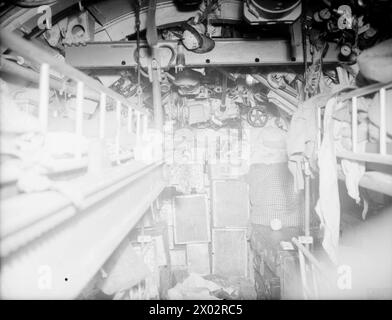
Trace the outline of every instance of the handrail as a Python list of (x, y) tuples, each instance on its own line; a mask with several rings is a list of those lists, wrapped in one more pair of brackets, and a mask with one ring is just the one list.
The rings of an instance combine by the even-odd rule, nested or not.
[[(92, 171), (65, 181), (52, 180), (46, 189), (38, 192), (15, 195), (1, 201), (1, 223), (0, 233), (2, 268), (0, 274), (2, 296), (9, 298), (47, 298), (54, 299), (75, 298), (83, 289), (130, 231), (138, 222), (165, 187), (163, 168), (162, 150), (153, 148), (162, 143), (161, 136), (148, 130), (149, 112), (139, 106), (134, 105), (122, 96), (76, 69), (53, 57), (42, 49), (16, 35), (2, 30), (0, 34), (1, 44), (39, 65), (39, 73), (31, 73), (29, 69), (18, 66), (19, 75), (39, 83), (39, 96), (38, 117), (41, 135), (47, 139), (49, 132), (49, 91), (51, 86), (58, 90), (62, 90), (62, 80), (50, 78), (50, 70), (55, 70), (72, 83), (64, 91), (75, 95), (75, 126), (74, 135), (76, 139), (73, 157), (63, 162), (63, 169), (77, 169), (83, 167), (90, 167), (90, 158), (95, 151), (100, 157), (102, 142), (109, 139), (105, 125), (107, 100), (112, 101), (115, 131), (114, 141), (115, 151), (110, 157), (113, 167), (106, 166), (106, 159), (105, 164), (91, 165)], [(94, 139), (99, 140), (99, 150), (83, 152), (82, 143), (84, 136), (83, 104), (88, 96), (98, 100), (99, 108), (97, 116), (98, 126)], [(42, 289), (37, 283), (37, 272), (42, 266), (50, 271), (50, 285)], [(132, 135), (136, 139), (126, 156), (120, 153), (120, 143), (124, 139), (122, 133), (127, 130), (126, 140)], [(128, 112), (127, 120), (121, 112), (125, 107)], [(120, 162), (131, 157), (133, 161)], [(12, 67), (8, 62), (7, 67)]]
[(370, 94), (383, 88), (386, 89), (392, 88), (392, 82), (386, 84), (384, 83), (377, 83), (360, 88), (358, 88), (348, 92), (342, 94), (338, 96), (339, 101), (344, 101), (350, 99), (354, 97), (358, 97)]
[[(356, 161), (361, 161), (379, 163), (381, 164), (392, 165), (392, 155), (387, 154), (387, 141), (386, 118), (386, 91), (392, 88), (392, 82), (388, 83), (377, 83), (365, 87), (352, 90), (348, 92), (344, 92), (337, 96), (337, 101), (338, 105), (336, 111), (349, 106), (343, 104), (346, 100), (351, 100), (351, 136), (352, 150), (337, 150), (337, 156), (340, 158), (348, 159)], [(372, 152), (357, 152), (358, 118), (358, 98), (378, 92), (380, 96), (380, 117), (379, 152), (374, 153)], [(322, 131), (321, 127), (322, 123), (320, 110), (318, 110), (318, 122), (319, 128), (318, 137), (318, 146), (320, 148)]]
[(147, 111), (137, 106), (132, 106), (123, 96), (104, 86), (96, 80), (90, 77), (78, 70), (59, 60), (41, 48), (15, 34), (4, 30), (0, 30), (0, 38), (3, 46), (7, 47), (15, 51), (22, 56), (28, 55), (28, 59), (39, 64), (48, 64), (51, 68), (68, 77), (78, 82), (82, 82), (90, 88), (102, 93), (104, 93), (113, 100), (121, 102), (123, 105), (138, 111), (142, 114), (148, 115)]
[[(105, 139), (105, 128), (106, 106), (110, 99), (115, 108), (116, 120), (115, 155), (119, 164), (120, 158), (120, 135), (122, 123), (121, 109), (124, 107), (128, 110), (127, 129), (127, 133), (135, 133), (136, 137), (136, 144), (140, 145), (142, 137), (146, 137), (148, 128), (149, 116), (148, 110), (143, 108), (139, 105), (134, 105), (124, 97), (111, 89), (104, 86), (99, 82), (64, 62), (59, 60), (43, 49), (13, 33), (1, 29), (0, 34), (0, 38), (2, 45), (14, 51), (26, 59), (40, 66), (40, 71), (38, 76), (32, 75), (27, 68), (26, 72), (19, 70), (20, 74), (28, 79), (32, 79), (39, 83), (39, 105), (38, 116), (40, 124), (40, 130), (45, 136), (48, 131), (49, 87), (54, 85), (57, 89), (61, 85), (61, 81), (55, 80), (50, 76), (50, 70), (54, 70), (67, 78), (77, 82), (71, 87), (68, 85), (67, 91), (76, 95), (76, 106), (75, 133), (79, 138), (83, 138), (83, 106), (85, 98), (93, 98), (98, 101), (100, 110), (99, 115), (99, 131), (96, 136), (101, 139)], [(79, 142), (75, 147), (74, 154), (75, 158), (80, 160), (82, 156), (81, 144)], [(133, 121), (137, 124), (133, 127)]]
[[(304, 298), (307, 299), (320, 299), (320, 289), (322, 289), (321, 285), (320, 280), (323, 280), (324, 285), (324, 289), (330, 290), (332, 288), (331, 283), (331, 272), (320, 262), (316, 258), (310, 251), (310, 250), (301, 243), (299, 239), (293, 237), (292, 241), (298, 249), (299, 261), (299, 265), (301, 276), (301, 280)], [(311, 272), (311, 283), (308, 283), (309, 278), (307, 274), (307, 270)], [(305, 257), (309, 262), (310, 268), (306, 268), (306, 262)], [(317, 277), (315, 273), (316, 269), (321, 277)]]
[(317, 260), (311, 252), (294, 237), (293, 236), (292, 241), (296, 246), (297, 246), (298, 250), (302, 252), (307, 259), (317, 268), (326, 279), (328, 279), (328, 272), (324, 266)]
[[(40, 79), (40, 74), (32, 69), (30, 69), (22, 66), (5, 58), (0, 56), (0, 72), (2, 72), (13, 75), (38, 84)], [(66, 84), (65, 82), (58, 78), (50, 76), (49, 80), (49, 84), (51, 88), (68, 94), (72, 96), (76, 96), (76, 88), (70, 84)], [(100, 101), (100, 93), (90, 89), (86, 91), (84, 95), (86, 99), (96, 101)]]

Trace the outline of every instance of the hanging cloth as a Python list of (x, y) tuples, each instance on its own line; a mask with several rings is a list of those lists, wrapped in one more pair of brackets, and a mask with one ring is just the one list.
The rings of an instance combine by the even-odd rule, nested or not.
[(321, 227), (324, 232), (322, 245), (329, 256), (333, 263), (337, 263), (338, 254), (340, 223), (340, 207), (338, 185), (337, 165), (334, 141), (334, 121), (332, 117), (336, 104), (336, 97), (332, 97), (326, 104), (324, 116), (324, 133), (318, 156), (319, 174), (319, 192), (320, 196), (315, 209), (321, 221)]

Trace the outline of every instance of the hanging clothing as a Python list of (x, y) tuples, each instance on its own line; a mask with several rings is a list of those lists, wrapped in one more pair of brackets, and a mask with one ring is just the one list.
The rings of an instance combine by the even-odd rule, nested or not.
[(319, 176), (319, 198), (316, 206), (316, 210), (321, 222), (321, 227), (324, 232), (322, 245), (329, 256), (333, 263), (337, 263), (339, 243), (340, 221), (340, 208), (336, 157), (334, 141), (334, 121), (332, 117), (336, 104), (336, 97), (332, 97), (326, 104), (324, 116), (324, 129), (323, 140), (321, 144), (318, 156)]
[[(359, 187), (359, 183), (364, 174), (366, 169), (365, 162), (355, 161), (347, 159), (342, 159), (341, 164), (342, 170), (345, 176), (345, 180), (346, 186), (349, 196), (355, 200), (358, 205), (360, 201)], [(366, 141), (362, 141), (362, 142), (358, 144), (358, 151), (364, 153), (366, 145)]]
[(311, 167), (313, 162), (315, 162), (315, 152), (317, 145), (318, 128), (317, 125), (317, 110), (327, 102), (331, 94), (319, 94), (301, 103), (292, 118), (287, 137), (287, 153), (289, 159), (288, 166), (294, 178), (294, 187), (296, 191), (304, 189), (304, 180), (302, 170), (302, 164), (304, 157), (310, 160)]

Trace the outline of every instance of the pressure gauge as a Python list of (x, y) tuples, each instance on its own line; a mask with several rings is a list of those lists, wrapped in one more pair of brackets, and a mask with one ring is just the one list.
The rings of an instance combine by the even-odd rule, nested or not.
[(315, 12), (313, 15), (314, 22), (315, 21), (319, 23), (323, 21), (322, 20), (319, 14), (319, 12)]
[(342, 45), (340, 49), (340, 53), (345, 57), (347, 57), (351, 54), (352, 50), (350, 46), (346, 44)]
[(325, 8), (319, 11), (314, 13), (314, 17), (313, 15), (315, 21), (320, 23), (321, 22), (326, 21), (324, 20), (329, 20), (331, 16), (331, 13), (328, 8)]
[(331, 18), (331, 13), (328, 8), (323, 8), (325, 9), (320, 10), (319, 15), (319, 17), (323, 20), (327, 20)]

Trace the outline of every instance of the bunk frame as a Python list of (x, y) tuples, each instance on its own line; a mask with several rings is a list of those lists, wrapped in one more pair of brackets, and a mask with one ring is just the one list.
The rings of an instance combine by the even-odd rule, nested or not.
[[(84, 175), (67, 181), (66, 189), (78, 197), (74, 198), (59, 190), (49, 190), (42, 192), (21, 194), (1, 200), (0, 255), (3, 264), (0, 276), (3, 298), (70, 299), (77, 298), (84, 288), (127, 235), (136, 225), (165, 187), (165, 181), (163, 173), (163, 153), (158, 150), (155, 157), (146, 161), (142, 156), (144, 148), (162, 148), (161, 144), (149, 140), (149, 114), (147, 110), (133, 104), (122, 96), (64, 62), (57, 59), (43, 49), (13, 33), (1, 29), (0, 36), (2, 45), (27, 61), (39, 66), (39, 73), (11, 62), (2, 57), (2, 66), (10, 72), (30, 81), (39, 82), (39, 98), (38, 115), (40, 130), (44, 137), (48, 132), (49, 88), (59, 89), (76, 98), (75, 135), (83, 139), (83, 106), (85, 99), (99, 101), (99, 131), (96, 138), (102, 141), (106, 138), (105, 127), (106, 105), (111, 104), (115, 109), (116, 119), (115, 150), (111, 166), (103, 169), (100, 175)], [(55, 169), (56, 173), (66, 173), (76, 169), (88, 168), (88, 159), (82, 152), (79, 144), (75, 149), (72, 159)], [(120, 132), (121, 126), (137, 140), (133, 147), (133, 156), (124, 158), (120, 153)], [(54, 70), (64, 78), (54, 79), (49, 70)], [(128, 112), (128, 121), (122, 121), (124, 117), (121, 111), (125, 108)], [(72, 85), (65, 85), (64, 79), (72, 79)], [(130, 203), (136, 204), (130, 207)]]
[[(386, 84), (378, 83), (346, 92), (342, 93), (337, 96), (337, 104), (335, 112), (349, 107), (348, 100), (351, 100), (351, 135), (352, 151), (336, 150), (336, 157), (342, 159), (392, 166), (392, 154), (387, 154), (386, 109), (386, 94), (387, 90), (392, 89), (392, 82)], [(333, 274), (326, 266), (319, 261), (309, 249), (309, 245), (302, 242), (300, 238), (293, 238), (292, 241), (298, 251), (303, 294), (304, 299), (316, 299), (321, 297), (319, 291), (322, 284), (330, 293), (338, 294), (335, 287), (330, 285), (336, 280)], [(377, 152), (359, 152), (357, 149), (358, 115), (358, 99), (364, 96), (377, 93), (378, 92), (380, 96), (380, 123), (379, 148)], [(383, 172), (375, 171), (366, 171), (359, 182), (359, 186), (390, 196), (392, 196), (392, 175)], [(325, 106), (318, 107), (317, 114), (318, 133), (317, 140), (317, 150), (319, 150), (321, 144), (323, 131), (322, 110)], [(307, 230), (309, 230), (309, 202), (306, 207), (307, 213)], [(338, 178), (344, 180), (345, 178), (343, 173), (338, 170)], [(308, 237), (309, 232), (305, 233)], [(307, 264), (310, 268), (306, 268)]]
[[(352, 150), (336, 150), (336, 156), (341, 159), (345, 159), (369, 163), (374, 163), (382, 165), (392, 166), (392, 154), (387, 154), (386, 110), (386, 91), (392, 89), (392, 82), (386, 84), (378, 83), (340, 94), (337, 98), (337, 105), (335, 112), (346, 108), (350, 108), (346, 101), (351, 100), (351, 134)], [(375, 152), (360, 152), (357, 150), (358, 116), (358, 99), (368, 95), (377, 93), (378, 92), (380, 96), (380, 130), (378, 150)], [(361, 187), (392, 196), (392, 175), (383, 172), (375, 171), (366, 171), (359, 183)], [(317, 118), (319, 131), (318, 132), (318, 148), (320, 148), (323, 130), (322, 125), (322, 114), (321, 110), (324, 106), (318, 109)], [(343, 172), (338, 172), (339, 179), (344, 179)]]

